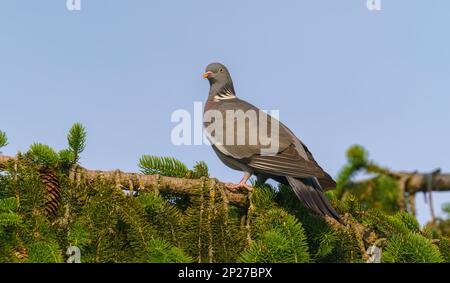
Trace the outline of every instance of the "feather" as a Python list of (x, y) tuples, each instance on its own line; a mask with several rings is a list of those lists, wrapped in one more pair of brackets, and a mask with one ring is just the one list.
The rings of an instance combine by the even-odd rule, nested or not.
[(288, 182), (297, 196), (305, 205), (309, 209), (321, 216), (329, 216), (334, 218), (342, 223), (342, 221), (337, 213), (326, 198), (320, 185), (315, 178), (303, 179), (299, 179), (291, 177), (286, 177)]

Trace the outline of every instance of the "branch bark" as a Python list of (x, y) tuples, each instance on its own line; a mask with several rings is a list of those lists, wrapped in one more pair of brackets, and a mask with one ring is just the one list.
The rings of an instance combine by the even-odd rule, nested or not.
[[(408, 172), (399, 172), (395, 174), (401, 178), (403, 177), (408, 180), (405, 185), (405, 191), (411, 194), (415, 194), (417, 192), (428, 192), (428, 183), (427, 179), (430, 173)], [(443, 173), (439, 172), (432, 172), (432, 191), (450, 191), (450, 173)]]
[[(74, 179), (80, 181), (94, 182), (100, 180), (113, 184), (121, 188), (145, 191), (149, 189), (155, 189), (164, 192), (183, 195), (193, 195), (198, 191), (194, 189), (203, 185), (215, 187), (219, 190), (225, 192), (228, 203), (240, 206), (247, 206), (248, 202), (248, 194), (244, 191), (231, 191), (225, 187), (225, 185), (214, 178), (208, 179), (190, 179), (162, 176), (157, 174), (153, 175), (146, 175), (139, 173), (129, 173), (118, 170), (107, 171), (91, 170), (79, 166), (75, 169), (70, 171), (70, 179)], [(14, 162), (16, 159), (12, 157), (0, 155), (0, 171), (5, 169), (8, 162)]]
[[(155, 175), (146, 175), (138, 173), (128, 173), (117, 170), (109, 171), (91, 170), (79, 167), (70, 174), (78, 180), (85, 180), (89, 182), (93, 182), (100, 179), (117, 185), (126, 188), (132, 187), (137, 190), (144, 190), (148, 188), (157, 189), (163, 192), (185, 195), (191, 195), (195, 192), (194, 188), (200, 187), (205, 180), (207, 185), (216, 187), (220, 190), (224, 191), (230, 204), (245, 206), (248, 204), (248, 196), (246, 191), (230, 191), (220, 182), (215, 179), (190, 179), (170, 177)], [(389, 172), (389, 175), (398, 179), (407, 180), (404, 184), (404, 191), (412, 195), (418, 192), (428, 192), (428, 183), (427, 179), (428, 173), (408, 172)], [(432, 186), (432, 191), (450, 191), (450, 173), (442, 173), (438, 171), (433, 173)], [(5, 168), (7, 163), (15, 160), (15, 157), (3, 156), (0, 155), (0, 171)]]

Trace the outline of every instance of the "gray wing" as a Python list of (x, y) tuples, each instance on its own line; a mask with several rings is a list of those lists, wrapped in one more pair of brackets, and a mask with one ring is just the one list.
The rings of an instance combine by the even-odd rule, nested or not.
[(295, 147), (295, 145), (292, 145), (275, 155), (264, 155), (256, 154), (248, 158), (243, 159), (248, 166), (255, 169), (259, 172), (272, 175), (283, 176), (288, 176), (304, 178), (323, 176), (323, 170), (314, 163), (301, 157)]
[[(270, 134), (279, 134), (279, 142), (278, 151), (271, 155), (262, 154), (262, 150), (268, 147), (259, 142), (255, 144), (249, 144), (247, 137), (245, 145), (236, 145), (218, 144), (214, 143), (216, 149), (225, 155), (238, 160), (254, 170), (255, 172), (278, 176), (291, 176), (297, 178), (306, 178), (317, 177), (320, 183), (325, 188), (335, 187), (335, 183), (331, 177), (319, 166), (308, 149), (286, 126), (279, 122), (278, 130)], [(236, 98), (232, 100), (227, 100), (219, 103), (217, 109), (225, 116), (227, 110), (232, 110), (239, 109), (245, 111), (252, 110), (258, 113), (258, 119), (262, 115), (267, 122), (269, 130), (272, 120), (276, 120), (254, 106), (242, 100)], [(252, 131), (249, 130), (258, 125), (250, 123), (246, 119), (244, 131), (245, 136)], [(240, 133), (237, 125), (238, 121), (234, 120), (233, 140)]]
[[(231, 100), (220, 101), (217, 106), (216, 110), (219, 111), (224, 118), (223, 133), (223, 138), (218, 135), (209, 140), (223, 153), (237, 159), (247, 158), (261, 153), (265, 150), (269, 149), (270, 145), (261, 144), (260, 139), (252, 140), (252, 134), (256, 132), (256, 138), (261, 128), (259, 124), (265, 119), (267, 127), (267, 136), (279, 136), (279, 142), (278, 147), (274, 154), (289, 147), (292, 142), (292, 135), (283, 127), (271, 127), (272, 122), (282, 124), (256, 107), (245, 101), (236, 98)], [(236, 111), (240, 111), (246, 115), (239, 121), (238, 117), (231, 121), (232, 129), (228, 128), (230, 124), (227, 124), (226, 117), (230, 117), (228, 112), (229, 110)], [(239, 137), (243, 137), (245, 141), (239, 144)], [(208, 133), (208, 127), (210, 123), (205, 123), (205, 127)], [(232, 143), (228, 142), (231, 139)]]
[(252, 168), (259, 173), (271, 176), (287, 176), (297, 178), (311, 178), (315, 177), (323, 188), (324, 189), (336, 188), (336, 184), (332, 177), (322, 169), (314, 159), (312, 155), (306, 147), (304, 148), (308, 156), (308, 160), (305, 160), (298, 152), (294, 144), (292, 145), (285, 150), (273, 156), (255, 155), (244, 160), (250, 168)]

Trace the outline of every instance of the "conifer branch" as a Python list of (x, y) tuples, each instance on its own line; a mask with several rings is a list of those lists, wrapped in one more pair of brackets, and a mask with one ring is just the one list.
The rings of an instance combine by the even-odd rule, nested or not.
[[(150, 175), (146, 175), (139, 173), (128, 173), (117, 170), (108, 171), (92, 170), (77, 166), (69, 171), (71, 175), (76, 176), (76, 180), (80, 181), (84, 180), (90, 182), (100, 179), (114, 184), (125, 189), (129, 189), (131, 183), (133, 190), (152, 189), (158, 187), (161, 192), (171, 193), (183, 195), (188, 195), (195, 194), (195, 188), (202, 186), (202, 179), (193, 179), (163, 176), (156, 174)], [(390, 172), (391, 175), (401, 179), (405, 179), (409, 180), (405, 184), (405, 191), (411, 195), (420, 192), (427, 192), (427, 179), (428, 173), (408, 172)], [(248, 196), (246, 191), (231, 191), (225, 188), (224, 184), (214, 179), (207, 179), (207, 182), (211, 182), (219, 190), (224, 190), (229, 203), (235, 205), (244, 206), (248, 206)], [(450, 191), (450, 173), (434, 172), (432, 180), (432, 191)], [(4, 169), (8, 162), (12, 162), (16, 159), (13, 157), (0, 155), (0, 170)]]
[[(150, 175), (146, 175), (139, 173), (128, 173), (117, 170), (107, 171), (93, 170), (89, 170), (79, 166), (75, 166), (76, 168), (71, 169), (70, 172), (71, 177), (76, 176), (76, 181), (80, 182), (82, 181), (93, 182), (98, 180), (102, 180), (108, 183), (112, 183), (124, 189), (129, 189), (131, 184), (134, 191), (153, 189), (157, 187), (160, 192), (170, 193), (184, 195), (191, 195), (196, 193), (195, 188), (198, 188), (202, 186), (203, 179), (189, 179), (185, 178), (169, 177), (156, 174)], [(248, 202), (247, 192), (242, 191), (231, 191), (226, 188), (224, 184), (214, 179), (206, 179), (207, 185), (210, 186), (210, 182), (217, 189), (226, 193), (226, 197), (229, 203), (240, 206), (246, 206)], [(8, 162), (14, 162), (15, 158), (7, 156), (0, 156), (0, 171), (7, 167)]]
[[(89, 181), (94, 181), (99, 178), (112, 183), (117, 181), (126, 188), (131, 183), (135, 189), (139, 189), (140, 185), (147, 187), (152, 187), (158, 184), (157, 179), (159, 178), (160, 188), (164, 191), (188, 195), (192, 193), (193, 188), (201, 186), (201, 180), (197, 179), (179, 178), (162, 176), (157, 174), (151, 175), (146, 175), (138, 173), (126, 173), (119, 170), (108, 171), (90, 170), (77, 166), (79, 168), (71, 170), (71, 174), (76, 173), (81, 175), (77, 179), (83, 178)], [(419, 192), (427, 192), (427, 179), (428, 173), (410, 172), (391, 172), (392, 175), (402, 179), (407, 177), (408, 181), (405, 185), (405, 192), (412, 194)], [(436, 192), (441, 191), (450, 191), (450, 173), (434, 172), (432, 180), (432, 190)], [(228, 200), (232, 204), (238, 204), (242, 205), (247, 203), (247, 193), (242, 191), (230, 191), (225, 189)], [(8, 156), (0, 155), (0, 170), (4, 169), (8, 162), (13, 162), (16, 158)], [(217, 182), (216, 186), (223, 186), (223, 183)], [(361, 182), (368, 182), (368, 180), (360, 181)]]
[[(6, 133), (5, 133), (0, 130), (0, 148), (5, 146), (8, 145), (8, 139), (6, 135)], [(1, 151), (0, 153), (1, 155)]]

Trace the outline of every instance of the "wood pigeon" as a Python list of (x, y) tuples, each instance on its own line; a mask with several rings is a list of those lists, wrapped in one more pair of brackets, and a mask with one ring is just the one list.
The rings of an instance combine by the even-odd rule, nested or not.
[[(308, 209), (321, 216), (329, 216), (341, 221), (338, 214), (331, 205), (324, 194), (326, 189), (335, 188), (336, 184), (332, 177), (323, 170), (314, 159), (310, 151), (287, 127), (277, 120), (246, 101), (239, 99), (236, 95), (230, 73), (224, 65), (219, 63), (212, 63), (207, 66), (203, 77), (208, 79), (210, 86), (209, 95), (204, 108), (204, 121), (205, 132), (220, 160), (230, 168), (244, 172), (244, 176), (238, 184), (227, 184), (228, 189), (243, 189), (252, 190), (252, 187), (246, 184), (251, 175), (256, 175), (258, 183), (263, 183), (270, 178), (280, 183), (290, 186), (298, 197)], [(278, 137), (276, 149), (270, 154), (265, 153), (269, 145), (258, 140), (252, 140), (251, 134), (259, 131), (263, 123), (267, 123), (267, 131), (271, 138)], [(244, 113), (253, 112), (257, 114), (253, 116), (244, 116), (244, 120), (237, 118), (236, 112)], [(218, 115), (222, 115), (222, 126), (217, 126)], [(251, 122), (249, 117), (256, 117), (256, 121)], [(277, 127), (273, 127), (273, 122), (279, 123)], [(242, 134), (241, 142), (236, 142)], [(222, 136), (218, 138), (220, 130)], [(233, 114), (232, 118), (226, 118)]]

